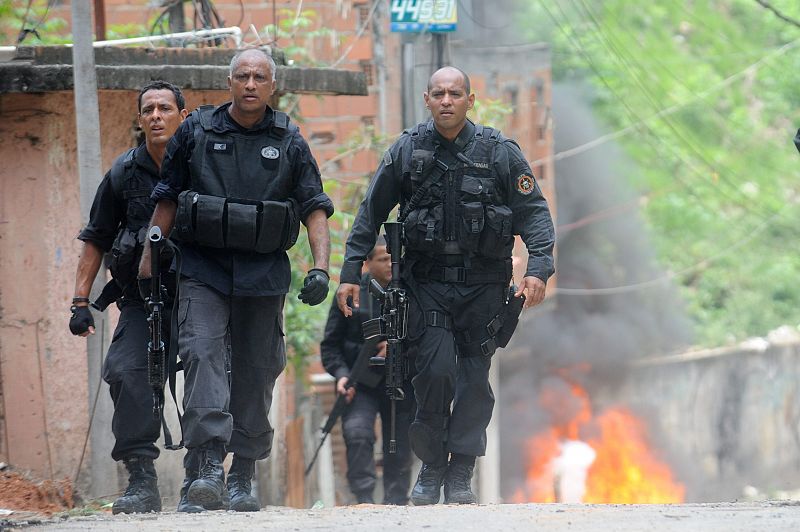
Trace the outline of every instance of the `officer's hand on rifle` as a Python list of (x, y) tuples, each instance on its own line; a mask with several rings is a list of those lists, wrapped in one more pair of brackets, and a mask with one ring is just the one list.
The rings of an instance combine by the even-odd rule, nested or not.
[[(359, 309), (360, 287), (358, 284), (345, 283), (341, 283), (337, 290), (336, 297), (338, 307), (345, 317), (350, 317), (353, 313), (353, 309)], [(348, 299), (352, 299), (352, 308), (348, 304)]]
[(307, 304), (313, 306), (322, 303), (325, 299), (328, 293), (330, 279), (328, 274), (325, 270), (317, 268), (313, 268), (307, 273), (303, 287), (298, 295), (298, 299)]
[(525, 276), (514, 297), (518, 297), (524, 293), (525, 297), (523, 308), (526, 309), (539, 304), (544, 298), (546, 285), (542, 280), (534, 276)]
[(388, 344), (386, 340), (384, 340), (380, 342), (376, 345), (377, 351), (375, 355), (377, 357), (385, 358), (387, 353), (387, 346)]
[(356, 390), (354, 386), (350, 387), (349, 389), (346, 387), (350, 377), (341, 377), (337, 382), (337, 393), (346, 397), (345, 401), (348, 405), (352, 401), (354, 396), (355, 396)]
[(94, 320), (88, 305), (79, 306), (75, 304), (70, 307), (71, 315), (69, 322), (69, 328), (72, 334), (83, 337), (90, 335), (95, 334), (95, 327)]

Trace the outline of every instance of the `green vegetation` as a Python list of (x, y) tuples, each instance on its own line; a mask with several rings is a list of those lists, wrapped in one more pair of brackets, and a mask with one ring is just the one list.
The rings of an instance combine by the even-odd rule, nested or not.
[[(611, 131), (632, 129), (618, 140), (638, 167), (625, 178), (644, 199), (642, 209), (664, 268), (675, 274), (696, 326), (696, 338), (704, 344), (718, 344), (766, 333), (781, 324), (800, 324), (800, 256), (794, 248), (800, 214), (800, 182), (797, 171), (800, 160), (791, 140), (800, 122), (800, 28), (777, 17), (754, 0), (714, 0), (706, 2), (637, 2), (634, 9), (628, 1), (544, 0), (534, 3), (523, 2), (532, 37), (553, 42), (553, 75), (559, 80), (584, 79), (596, 88), (594, 106)], [(789, 18), (800, 20), (800, 4), (792, 0), (775, 0), (769, 3)]]

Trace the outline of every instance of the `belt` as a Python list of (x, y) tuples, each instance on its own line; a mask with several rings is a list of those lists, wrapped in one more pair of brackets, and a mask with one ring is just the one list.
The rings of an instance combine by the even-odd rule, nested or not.
[(415, 278), (421, 281), (430, 281), (450, 283), (463, 283), (467, 285), (488, 284), (498, 283), (507, 284), (510, 280), (512, 272), (511, 260), (505, 260), (491, 265), (474, 265), (473, 267), (443, 266), (421, 263), (414, 264), (412, 271)]

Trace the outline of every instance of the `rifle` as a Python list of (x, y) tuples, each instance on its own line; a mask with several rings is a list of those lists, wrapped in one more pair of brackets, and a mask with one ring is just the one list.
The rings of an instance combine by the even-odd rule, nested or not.
[(164, 308), (164, 303), (161, 285), (160, 264), (160, 255), (165, 240), (159, 227), (154, 225), (149, 231), (148, 236), (151, 248), (151, 271), (152, 275), (150, 296), (146, 302), (148, 313), (148, 321), (150, 332), (150, 339), (148, 343), (148, 380), (153, 392), (153, 414), (154, 418), (163, 420), (164, 392), (166, 369), (166, 357), (165, 346), (162, 336), (162, 316)]
[[(346, 399), (346, 395), (339, 395), (337, 398), (325, 424), (321, 430), (323, 434), (314, 454), (305, 471), (304, 476), (308, 476), (328, 435), (329, 435), (338, 420), (342, 415), (347, 405)], [(359, 381), (362, 374), (368, 366), (367, 361), (375, 351), (378, 341), (377, 337), (375, 339), (365, 342), (352, 369), (350, 377), (349, 377), (344, 389), (348, 390), (356, 385)]]
[(387, 288), (383, 289), (374, 278), (370, 283), (368, 291), (381, 302), (381, 316), (367, 321), (363, 324), (364, 336), (367, 339), (383, 336), (387, 338), (387, 348), (386, 357), (371, 357), (370, 365), (384, 367), (386, 392), (390, 399), (390, 426), (389, 453), (396, 453), (396, 401), (405, 400), (404, 383), (408, 375), (408, 360), (401, 343), (406, 339), (407, 327), (408, 300), (401, 283), (400, 260), (402, 253), (402, 224), (398, 222), (384, 222), (387, 250), (391, 257), (392, 278)]

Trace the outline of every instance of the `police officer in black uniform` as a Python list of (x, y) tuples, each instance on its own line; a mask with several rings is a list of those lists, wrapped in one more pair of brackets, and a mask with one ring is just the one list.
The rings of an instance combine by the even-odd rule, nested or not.
[(443, 484), (446, 503), (475, 503), (470, 484), (476, 456), (485, 454), (487, 428), (495, 399), (487, 378), (492, 356), (502, 336), (508, 336), (501, 326), (512, 277), (511, 257), (515, 234), (522, 236), (529, 254), (526, 272), (515, 295), (525, 297), (526, 308), (543, 301), (546, 281), (553, 273), (554, 230), (547, 204), (518, 145), (494, 129), (467, 121), (466, 114), (474, 102), (467, 75), (455, 67), (445, 67), (432, 74), (424, 98), (433, 119), (406, 132), (387, 150), (362, 203), (348, 240), (337, 301), (345, 316), (354, 311), (346, 302), (352, 297), (354, 308), (359, 308), (359, 271), (380, 227), (396, 204), (400, 203), (399, 221), (403, 222), (405, 249), (401, 274), (410, 299), (407, 342), (415, 348), (417, 376), (412, 380), (417, 402), (417, 413), (408, 433), (413, 452), (424, 462), (410, 498), (415, 505), (438, 504)]
[[(387, 251), (384, 237), (379, 237), (375, 247), (366, 257), (367, 272), (362, 275), (360, 285), (360, 300), (363, 304), (356, 312), (356, 319), (347, 319), (334, 301), (331, 308), (320, 348), (323, 366), (336, 380), (337, 394), (347, 395), (348, 406), (342, 417), (342, 429), (347, 451), (347, 477), (350, 488), (359, 503), (372, 503), (376, 477), (374, 455), (376, 414), (381, 416), (383, 451), (383, 504), (407, 505), (410, 484), (411, 454), (407, 436), (409, 425), (414, 415), (415, 407), (410, 381), (404, 386), (408, 400), (399, 403), (396, 420), (397, 448), (395, 453), (389, 453), (390, 401), (385, 389), (383, 378), (383, 368), (370, 368), (367, 361), (370, 357), (386, 355), (387, 342), (383, 340), (378, 343), (375, 352), (363, 353), (364, 341), (362, 323), (380, 315), (380, 303), (369, 292), (369, 283), (373, 278), (385, 288), (391, 279), (391, 258)], [(361, 366), (357, 372), (356, 386), (348, 388), (346, 386), (357, 363)]]
[(110, 252), (110, 269), (112, 277), (100, 297), (92, 306), (102, 311), (115, 300), (120, 312), (120, 317), (104, 363), (103, 376), (109, 387), (114, 406), (112, 430), (116, 439), (111, 458), (123, 461), (129, 473), (129, 484), (123, 495), (113, 503), (112, 513), (161, 511), (161, 503), (153, 460), (159, 456), (159, 449), (154, 445), (160, 434), (159, 420), (153, 417), (153, 391), (149, 384), (147, 371), (148, 327), (146, 309), (137, 287), (136, 275), (149, 221), (156, 204), (149, 197), (159, 178), (159, 170), (167, 143), (188, 113), (180, 89), (165, 81), (153, 81), (144, 86), (138, 96), (138, 121), (145, 138), (144, 143), (118, 157), (98, 187), (91, 209), (89, 223), (77, 237), (84, 242), (78, 265), (69, 329), (74, 335), (85, 336), (95, 333), (94, 320), (89, 308), (89, 294), (105, 253)]
[[(286, 365), (282, 310), (290, 282), (290, 266), (286, 250), (295, 243), (301, 221), (306, 225), (314, 264), (305, 279), (299, 298), (309, 305), (320, 304), (328, 294), (330, 241), (327, 219), (333, 212), (332, 202), (323, 191), (318, 167), (305, 140), (287, 115), (268, 106), (275, 88), (275, 62), (260, 49), (247, 49), (233, 56), (228, 80), (232, 101), (215, 108), (201, 107), (189, 116), (168, 146), (162, 170), (162, 180), (151, 195), (158, 203), (151, 223), (178, 240), (182, 258), (178, 300), (178, 352), (184, 366), (183, 435), (188, 452), (184, 461), (186, 472), (180, 502), (194, 508), (258, 511), (261, 506), (251, 492), (255, 461), (269, 457), (273, 432), (268, 417), (275, 381)], [(145, 249), (139, 272), (141, 279), (149, 278), (149, 248)], [(226, 481), (222, 462), (229, 450), (235, 454)], [(230, 352), (230, 383), (226, 363), (226, 354)]]

